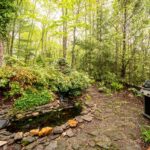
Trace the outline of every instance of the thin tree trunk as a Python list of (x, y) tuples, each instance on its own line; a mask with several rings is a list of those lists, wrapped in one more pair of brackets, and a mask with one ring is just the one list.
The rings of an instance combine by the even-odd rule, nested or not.
[(13, 27), (11, 39), (10, 48), (9, 53), (10, 51), (10, 56), (14, 55), (13, 54), (13, 48), (15, 35), (15, 31), (16, 21), (17, 18), (15, 16), (13, 23)]
[(76, 37), (76, 27), (74, 27), (73, 34), (73, 41), (72, 54), (72, 58), (71, 67), (74, 68), (75, 62), (75, 51)]
[(3, 62), (3, 54), (4, 50), (3, 43), (0, 39), (0, 68), (2, 66)]
[(76, 17), (75, 24), (73, 31), (73, 41), (72, 54), (72, 58), (71, 67), (74, 68), (75, 64), (75, 52), (76, 38), (76, 32), (77, 28), (76, 25), (78, 22), (78, 17), (80, 10), (80, 4), (78, 4), (78, 8), (76, 13)]
[[(67, 53), (67, 22), (66, 18), (62, 18), (64, 19), (63, 22), (63, 58), (66, 59)], [(62, 13), (63, 17), (66, 17), (67, 15), (67, 8), (62, 8)]]
[(126, 5), (127, 1), (125, 0), (124, 1), (124, 15), (123, 13), (124, 17), (123, 20), (124, 18), (123, 27), (123, 38), (122, 45), (123, 43), (122, 54), (122, 62), (121, 73), (121, 77), (124, 79), (126, 75), (126, 43), (127, 29), (127, 9)]

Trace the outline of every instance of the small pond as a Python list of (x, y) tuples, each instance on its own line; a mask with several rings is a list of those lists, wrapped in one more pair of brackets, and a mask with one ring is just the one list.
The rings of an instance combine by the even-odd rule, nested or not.
[(10, 126), (7, 127), (7, 130), (13, 133), (13, 132), (17, 132), (21, 131), (22, 132), (26, 132), (32, 129), (40, 128), (48, 126), (53, 127), (61, 125), (68, 121), (70, 119), (74, 118), (74, 117), (79, 115), (82, 110), (82, 107), (72, 106), (74, 107), (65, 108), (51, 111), (51, 112), (43, 114), (40, 115), (35, 117), (23, 119), (16, 121), (12, 121)]

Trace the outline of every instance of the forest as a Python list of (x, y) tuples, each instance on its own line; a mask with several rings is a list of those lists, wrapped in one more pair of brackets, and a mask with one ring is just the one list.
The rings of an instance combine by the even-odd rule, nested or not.
[[(140, 92), (144, 82), (148, 81), (145, 85), (145, 89), (150, 91), (150, 51), (150, 4), (149, 0), (0, 0), (0, 149), (5, 150), (9, 149), (20, 150), (24, 149), (47, 150), (73, 150), (77, 149), (94, 150), (104, 149), (113, 150), (150, 150), (150, 131), (149, 120), (144, 118), (141, 114), (145, 108), (144, 115), (150, 119), (149, 107), (150, 109), (149, 94)], [(83, 144), (86, 140), (88, 144)], [(68, 141), (64, 144), (64, 140)], [(9, 142), (13, 139), (12, 143)]]

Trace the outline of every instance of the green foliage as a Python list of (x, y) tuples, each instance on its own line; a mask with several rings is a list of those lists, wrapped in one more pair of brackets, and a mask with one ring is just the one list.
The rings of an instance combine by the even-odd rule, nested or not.
[(9, 80), (7, 78), (3, 78), (1, 79), (0, 80), (0, 88), (3, 88), (7, 86), (5, 85), (7, 85)]
[(119, 91), (123, 89), (123, 85), (121, 83), (117, 82), (112, 82), (111, 85), (111, 89), (115, 91)]
[[(46, 91), (52, 91), (53, 93), (62, 95), (67, 97), (78, 96), (88, 87), (91, 81), (87, 75), (83, 73), (80, 73), (76, 71), (70, 71), (72, 72), (66, 74), (62, 73), (59, 69), (54, 68), (53, 66), (44, 68), (39, 67), (35, 66), (34, 69), (33, 69), (29, 67), (6, 67), (0, 68), (0, 89), (2, 92), (2, 96), (4, 100), (9, 100), (18, 98), (14, 106), (19, 109), (21, 109), (29, 107), (33, 107), (39, 105), (41, 105), (47, 103), (50, 98), (51, 101), (52, 97), (51, 98), (51, 92), (50, 95), (46, 92), (43, 91), (43, 89), (46, 89)], [(37, 103), (36, 101), (37, 98)]]
[(11, 97), (22, 93), (22, 89), (19, 83), (20, 82), (15, 81), (14, 82), (10, 82), (9, 85), (10, 88), (9, 95)]
[(142, 130), (142, 137), (146, 143), (147, 142), (150, 143), (150, 126), (145, 126), (147, 127), (143, 127)]
[(59, 92), (66, 95), (71, 96), (79, 96), (83, 90), (87, 88), (89, 85), (91, 81), (88, 76), (82, 73), (76, 72), (78, 71), (75, 71), (71, 72), (71, 74), (67, 76), (63, 76), (58, 80), (56, 81), (58, 81), (56, 86), (57, 86)]
[(103, 82), (99, 82), (98, 85), (99, 89), (103, 90), (105, 93), (111, 93), (111, 91), (119, 91), (123, 89), (124, 87), (123, 86), (120, 82), (120, 81), (117, 76), (113, 73), (107, 72), (104, 76), (103, 74), (102, 81)]
[(46, 90), (42, 90), (44, 91), (26, 91), (23, 95), (23, 96), (16, 100), (14, 104), (14, 108), (16, 108), (18, 110), (27, 110), (35, 107), (38, 106), (46, 104), (51, 101), (52, 101), (53, 97), (53, 95), (50, 91)]
[(10, 22), (15, 12), (15, 6), (14, 4), (15, 0), (1, 0), (0, 3), (0, 38), (2, 38), (6, 37), (7, 29), (8, 25)]
[(142, 94), (139, 92), (140, 91), (135, 88), (130, 88), (127, 90), (133, 93), (133, 95), (134, 95), (138, 97), (142, 97)]

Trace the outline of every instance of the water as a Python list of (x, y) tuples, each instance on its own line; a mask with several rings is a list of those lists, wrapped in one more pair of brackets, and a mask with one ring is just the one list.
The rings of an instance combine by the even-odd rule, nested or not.
[(10, 126), (8, 126), (7, 130), (13, 133), (13, 132), (17, 132), (21, 131), (22, 132), (26, 132), (32, 129), (35, 129), (44, 127), (48, 126), (53, 127), (61, 125), (68, 121), (68, 120), (73, 118), (78, 115), (79, 115), (82, 109), (81, 105), (80, 107), (77, 107), (73, 106), (75, 107), (61, 109), (61, 110), (52, 111), (48, 113), (42, 114), (38, 116), (26, 119), (24, 119), (17, 121), (13, 121)]

